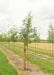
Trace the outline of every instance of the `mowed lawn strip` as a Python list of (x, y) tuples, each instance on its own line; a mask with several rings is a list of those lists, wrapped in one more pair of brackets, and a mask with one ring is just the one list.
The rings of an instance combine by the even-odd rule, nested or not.
[(0, 75), (19, 75), (19, 73), (17, 73), (16, 69), (10, 64), (7, 58), (4, 53), (1, 52), (1, 49), (0, 52)]
[[(36, 49), (48, 51), (52, 52), (52, 50), (45, 49), (36, 47)], [(16, 45), (18, 45), (25, 46), (22, 44), (17, 43)], [(35, 47), (31, 46), (27, 46), (30, 48), (34, 48), (35, 50)], [(12, 42), (11, 44), (13, 44)]]
[[(33, 49), (28, 48), (28, 50), (33, 52), (45, 55), (52, 57), (54, 57), (54, 53), (52, 56), (52, 53), (49, 53), (41, 51), (36, 50), (36, 51)], [(19, 46), (15, 46), (22, 49), (24, 48), (20, 46)]]
[[(46, 55), (50, 57), (54, 57), (54, 53), (52, 56), (52, 53), (49, 53), (41, 51), (36, 50), (36, 51), (33, 49), (28, 48), (28, 50), (33, 52), (41, 54)], [(19, 48), (24, 49), (20, 44), (20, 46), (16, 45), (15, 46)], [(14, 46), (14, 44), (10, 44), (13, 46)]]
[[(28, 54), (29, 58), (29, 60), (30, 62), (39, 66), (39, 70), (41, 70), (45, 72), (45, 73), (49, 73), (53, 75), (54, 73), (54, 63), (51, 62), (47, 60), (43, 59), (40, 58), (31, 54)], [(10, 47), (10, 50), (14, 52), (20, 56), (23, 57), (23, 51), (16, 49), (15, 48), (15, 52), (13, 47)], [(5, 48), (9, 49), (9, 46), (7, 45), (2, 44)], [(27, 56), (26, 54), (26, 58), (27, 60)]]
[[(21, 44), (16, 43), (18, 44), (15, 43), (15, 45), (16, 47), (21, 46), (20, 48), (24, 48), (22, 47), (25, 45)], [(48, 51), (52, 52), (52, 50), (50, 50), (39, 48), (36, 47), (36, 49), (43, 50), (44, 51)], [(35, 47), (29, 46), (28, 45), (29, 50), (31, 47), (34, 51), (35, 49)], [(4, 42), (7, 44), (9, 44), (9, 42)], [(12, 46), (14, 43), (10, 43)], [(53, 50), (53, 52), (54, 52), (54, 51)]]

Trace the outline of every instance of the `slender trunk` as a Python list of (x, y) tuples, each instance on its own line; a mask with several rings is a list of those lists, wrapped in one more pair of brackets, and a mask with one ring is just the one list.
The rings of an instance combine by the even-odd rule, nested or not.
[(49, 43), (49, 52), (50, 50), (50, 41)]
[(24, 44), (24, 62), (23, 69), (25, 72), (26, 68), (26, 46)]
[(52, 43), (52, 58), (53, 56), (53, 41)]
[(52, 58), (53, 56), (53, 32), (52, 34)]
[(15, 52), (15, 40), (14, 42), (14, 54)]
[(36, 41), (35, 43), (35, 54), (36, 52)]
[(9, 51), (10, 49), (10, 40), (9, 42)]
[(15, 38), (13, 36), (13, 41), (11, 42), (14, 42), (14, 55), (15, 53)]

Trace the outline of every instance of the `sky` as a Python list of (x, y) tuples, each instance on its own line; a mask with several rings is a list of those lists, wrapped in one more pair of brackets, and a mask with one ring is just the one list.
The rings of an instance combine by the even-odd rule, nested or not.
[(47, 39), (48, 33), (48, 27), (51, 22), (52, 22), (52, 23), (54, 27), (54, 0), (0, 0), (0, 34), (2, 32), (6, 32), (12, 27), (14, 26), (12, 25), (16, 25), (16, 27), (20, 28), (18, 27), (22, 26), (22, 20), (27, 16), (29, 11), (31, 11), (33, 17), (32, 20), (32, 27), (36, 27), (38, 32), (39, 34), (40, 32), (40, 38), (43, 39)]

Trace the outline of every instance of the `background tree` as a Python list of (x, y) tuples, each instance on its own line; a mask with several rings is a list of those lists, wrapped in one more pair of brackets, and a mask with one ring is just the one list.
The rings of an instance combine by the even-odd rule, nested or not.
[(0, 36), (0, 41), (5, 42), (9, 41), (8, 40), (7, 33), (1, 33)]
[(18, 40), (18, 30), (14, 25), (13, 28), (12, 28), (8, 31), (8, 35), (9, 47), (10, 45), (10, 41), (13, 42), (14, 42), (14, 52), (15, 50), (15, 42), (19, 41)]
[(40, 42), (40, 36), (37, 32), (37, 30), (34, 26), (33, 33), (33, 42), (35, 42), (35, 53), (36, 51), (36, 43), (39, 42)]
[(13, 28), (11, 28), (8, 32), (8, 36), (12, 42), (16, 42), (18, 39), (18, 34), (17, 36), (18, 32), (18, 30), (14, 25)]
[(8, 33), (3, 33), (3, 41), (6, 42), (7, 42), (8, 39), (7, 34)]
[(0, 42), (4, 41), (3, 40), (3, 33), (1, 33), (0, 36)]
[(33, 33), (33, 42), (40, 42), (40, 34), (38, 33), (36, 28), (34, 26)]
[(48, 34), (48, 42), (52, 42), (50, 43), (54, 42), (54, 29), (52, 23), (49, 25)]
[[(54, 29), (52, 23), (49, 25), (48, 34), (48, 42), (51, 43), (52, 43), (52, 57), (53, 55), (53, 49), (54, 37)], [(49, 47), (50, 47), (50, 46), (49, 45)]]

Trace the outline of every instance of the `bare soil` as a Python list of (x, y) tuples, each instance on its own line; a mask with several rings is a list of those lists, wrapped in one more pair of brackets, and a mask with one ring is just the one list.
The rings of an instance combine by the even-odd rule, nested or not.
[[(49, 61), (54, 62), (54, 57), (50, 57), (46, 55), (42, 54), (39, 54), (34, 52), (28, 51), (28, 53), (32, 54), (39, 57), (43, 59), (45, 59)], [(23, 51), (23, 49), (16, 47), (14, 48), (19, 49), (22, 51)], [(13, 47), (12, 45), (11, 47)]]
[[(36, 47), (39, 48), (43, 49), (52, 50), (52, 43), (36, 43)], [(35, 43), (31, 43), (31, 44), (28, 45), (34, 47), (35, 47)], [(23, 45), (23, 42), (16, 42), (16, 44), (20, 44)], [(54, 50), (54, 42), (53, 44), (53, 52)], [(12, 41), (12, 43), (13, 43), (13, 42)]]
[[(54, 62), (54, 57), (50, 57), (46, 55), (37, 53), (30, 51), (27, 52), (29, 53), (39, 57), (43, 59), (45, 59), (49, 61)], [(22, 51), (23, 51), (23, 49), (16, 47), (14, 48), (19, 49)], [(11, 45), (10, 47), (15, 47)], [(6, 43), (5, 42), (5, 44), (6, 44)], [(8, 44), (7, 43), (7, 45), (8, 45)], [(32, 48), (31, 47), (31, 49), (32, 49)], [(41, 51), (41, 50), (40, 49), (40, 51)]]
[[(54, 54), (54, 52), (54, 51), (50, 50), (41, 50), (36, 48), (36, 50), (49, 53), (53, 54)], [(34, 49), (35, 51), (35, 48), (33, 48), (27, 47), (30, 49)], [(18, 46), (20, 46), (19, 44)], [(22, 47), (23, 47), (23, 46), (22, 45)], [(53, 53), (52, 53), (52, 52), (53, 52)]]

